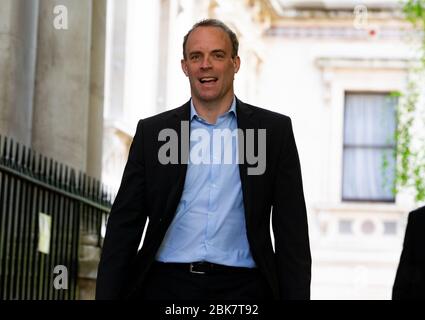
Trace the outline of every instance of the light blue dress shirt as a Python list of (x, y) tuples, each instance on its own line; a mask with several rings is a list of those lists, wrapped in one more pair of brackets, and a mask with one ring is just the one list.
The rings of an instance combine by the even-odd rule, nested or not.
[[(230, 110), (218, 118), (215, 124), (210, 124), (198, 115), (191, 100), (190, 134), (190, 154), (183, 193), (173, 220), (156, 255), (156, 260), (164, 262), (189, 262), (206, 261), (226, 265), (252, 268), (256, 266), (251, 254), (246, 233), (245, 217), (237, 154), (237, 126), (236, 101), (234, 97)], [(232, 130), (233, 135), (229, 134)]]

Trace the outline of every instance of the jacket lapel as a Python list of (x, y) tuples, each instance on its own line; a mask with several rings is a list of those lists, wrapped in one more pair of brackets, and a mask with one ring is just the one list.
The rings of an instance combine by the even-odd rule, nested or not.
[[(181, 107), (174, 110), (166, 121), (166, 128), (174, 130), (177, 134), (178, 138), (178, 149), (179, 153), (178, 164), (169, 164), (168, 170), (166, 171), (168, 175), (168, 180), (172, 178), (175, 182), (170, 190), (169, 196), (167, 197), (166, 212), (173, 216), (176, 208), (180, 200), (183, 191), (187, 169), (187, 165), (189, 154), (190, 132), (189, 134), (190, 126), (190, 100)], [(175, 176), (177, 179), (174, 180)]]
[[(245, 155), (246, 155), (246, 129), (253, 129), (257, 131), (259, 127), (258, 123), (253, 116), (253, 110), (248, 106), (238, 99), (237, 98), (236, 104), (237, 102), (237, 116), (238, 128), (242, 130), (244, 139), (238, 139), (239, 150), (244, 150), (243, 154), (240, 154), (239, 163), (239, 169), (242, 189), (243, 197), (246, 219), (247, 227), (250, 221), (250, 217), (252, 213), (252, 204), (251, 206), (253, 195), (252, 191), (253, 189), (252, 180), (248, 174), (247, 175), (248, 166)], [(257, 145), (254, 149), (258, 150)], [(255, 143), (258, 141), (254, 138)]]

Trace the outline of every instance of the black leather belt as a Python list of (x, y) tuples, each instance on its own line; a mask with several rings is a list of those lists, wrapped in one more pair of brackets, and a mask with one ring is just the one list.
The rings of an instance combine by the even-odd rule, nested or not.
[(155, 266), (161, 268), (165, 268), (185, 270), (191, 273), (198, 274), (228, 273), (254, 272), (258, 268), (251, 268), (241, 267), (229, 266), (218, 264), (202, 261), (203, 262), (183, 263), (167, 263), (155, 261)]

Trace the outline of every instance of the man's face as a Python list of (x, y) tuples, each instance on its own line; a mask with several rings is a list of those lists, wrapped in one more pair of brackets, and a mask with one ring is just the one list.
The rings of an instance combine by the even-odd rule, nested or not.
[(217, 27), (199, 27), (192, 31), (187, 40), (185, 50), (186, 58), (181, 61), (183, 71), (189, 78), (192, 97), (202, 102), (209, 103), (215, 102), (219, 103), (226, 98), (233, 97), (233, 85), (234, 75), (239, 70), (240, 62), (240, 57), (232, 58), (232, 46), (230, 38), (225, 31)]

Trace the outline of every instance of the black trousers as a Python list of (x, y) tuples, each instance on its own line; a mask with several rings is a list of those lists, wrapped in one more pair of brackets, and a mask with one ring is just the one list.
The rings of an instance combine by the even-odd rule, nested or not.
[(175, 268), (172, 266), (158, 263), (154, 263), (139, 291), (138, 297), (143, 300), (268, 300), (272, 299), (272, 292), (265, 279), (258, 269), (248, 269), (245, 271), (220, 271), (202, 274), (195, 273), (191, 273), (188, 268)]

